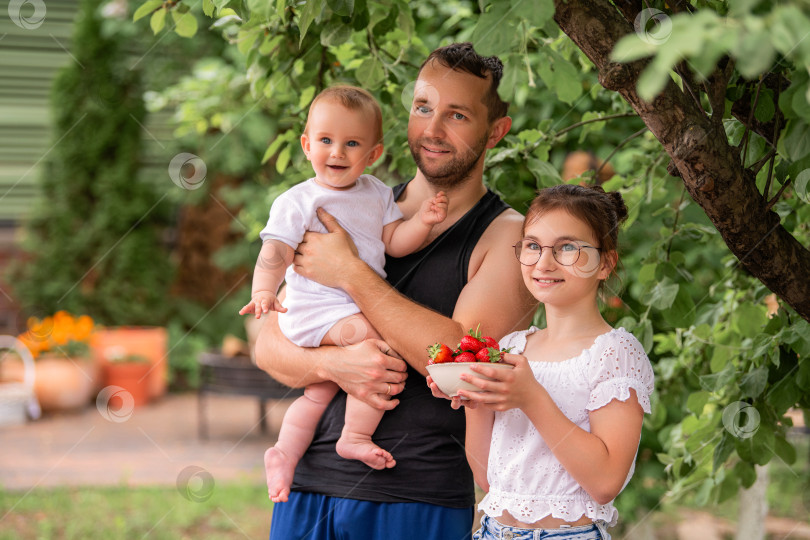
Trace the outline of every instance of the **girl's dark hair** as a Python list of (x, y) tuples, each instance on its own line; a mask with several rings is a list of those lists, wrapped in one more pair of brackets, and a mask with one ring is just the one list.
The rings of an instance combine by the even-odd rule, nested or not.
[(592, 230), (603, 253), (617, 251), (618, 241), (618, 231), (620, 224), (627, 218), (628, 212), (620, 192), (605, 192), (601, 186), (586, 186), (562, 184), (540, 190), (527, 211), (522, 229), (525, 234), (526, 227), (547, 212), (559, 209), (563, 210), (586, 223)]

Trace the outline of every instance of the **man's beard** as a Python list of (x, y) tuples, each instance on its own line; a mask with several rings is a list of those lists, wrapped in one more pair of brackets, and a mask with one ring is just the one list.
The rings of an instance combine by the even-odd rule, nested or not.
[(447, 164), (440, 166), (434, 166), (431, 170), (429, 165), (424, 162), (419, 151), (422, 147), (422, 143), (425, 142), (430, 146), (446, 149), (441, 143), (431, 143), (430, 139), (424, 138), (409, 142), (409, 148), (416, 165), (426, 179), (434, 186), (440, 189), (448, 189), (460, 185), (469, 177), (470, 173), (476, 166), (482, 155), (485, 151), (488, 138), (486, 134), (474, 147), (469, 148), (464, 152), (454, 157)]

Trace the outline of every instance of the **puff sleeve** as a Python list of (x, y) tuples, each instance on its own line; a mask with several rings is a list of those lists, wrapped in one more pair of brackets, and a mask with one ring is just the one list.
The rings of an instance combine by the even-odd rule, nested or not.
[(623, 329), (612, 332), (590, 363), (587, 374), (591, 389), (587, 407), (589, 411), (598, 409), (608, 404), (614, 399), (625, 401), (630, 397), (630, 389), (634, 389), (639, 402), (645, 413), (651, 413), (650, 397), (654, 387), (654, 376), (651, 364), (639, 341), (631, 334)]

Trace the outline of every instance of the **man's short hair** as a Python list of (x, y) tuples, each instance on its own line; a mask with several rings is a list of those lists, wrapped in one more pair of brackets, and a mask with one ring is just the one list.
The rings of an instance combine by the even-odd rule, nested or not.
[(339, 104), (352, 111), (365, 111), (373, 114), (375, 144), (381, 144), (383, 140), (382, 115), (381, 109), (376, 99), (367, 91), (358, 87), (347, 85), (336, 85), (325, 89), (317, 95), (311, 103), (309, 110), (312, 111), (317, 103), (322, 100), (327, 100), (339, 103)]
[(491, 80), (490, 88), (482, 100), (488, 111), (488, 120), (490, 124), (496, 120), (507, 115), (508, 103), (503, 101), (498, 94), (498, 87), (503, 75), (503, 65), (500, 59), (496, 56), (485, 57), (478, 54), (474, 49), (471, 42), (455, 43), (434, 50), (420, 67), (420, 74), (425, 65), (434, 60), (451, 69), (463, 71), (484, 79), (490, 76)]

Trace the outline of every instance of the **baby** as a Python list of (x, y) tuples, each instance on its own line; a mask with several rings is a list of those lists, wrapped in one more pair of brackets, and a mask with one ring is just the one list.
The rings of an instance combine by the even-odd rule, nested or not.
[[(363, 173), (383, 152), (381, 110), (375, 99), (365, 90), (349, 86), (337, 86), (326, 89), (313, 100), (300, 143), (315, 172), (315, 177), (293, 187), (278, 197), (272, 206), (267, 226), (261, 233), (263, 244), (254, 272), (251, 301), (240, 310), (240, 314), (254, 313), (257, 318), (271, 310), (279, 312), (279, 325), (283, 333), (298, 346), (349, 345), (368, 339), (382, 339), (344, 290), (321, 286), (298, 275), (291, 266), (295, 250), (306, 231), (327, 232), (316, 216), (316, 208), (324, 208), (351, 235), (361, 258), (383, 277), (385, 254), (400, 258), (415, 251), (425, 243), (432, 227), (446, 219), (448, 199), (442, 191), (422, 203), (419, 213), (406, 221), (395, 203), (392, 190), (375, 177)], [(269, 496), (275, 502), (286, 501), (297, 463), (311, 442), (317, 424), (326, 407), (339, 389), (335, 383), (325, 382), (307, 386), (303, 395), (292, 404), (285, 415), (276, 445), (264, 453)], [(384, 412), (349, 395), (347, 399), (345, 426), (336, 446), (337, 453), (347, 459), (358, 459), (374, 469), (392, 468), (396, 463), (391, 454), (374, 443), (371, 438)], [(284, 279), (287, 284), (284, 306), (276, 296)]]

